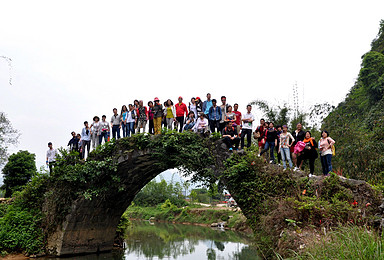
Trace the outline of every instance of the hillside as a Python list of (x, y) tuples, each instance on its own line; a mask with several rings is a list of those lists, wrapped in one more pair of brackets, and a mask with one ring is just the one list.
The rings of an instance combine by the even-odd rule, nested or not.
[(323, 129), (328, 130), (331, 137), (335, 139), (337, 143), (336, 147), (337, 153), (333, 159), (335, 170), (342, 171), (344, 175), (352, 178), (365, 180), (377, 185), (384, 184), (384, 108), (383, 110), (384, 101), (383, 97), (384, 91), (384, 20), (381, 20), (379, 32), (376, 38), (371, 42), (371, 50), (362, 56), (362, 62), (360, 71), (355, 84), (347, 95), (345, 100), (339, 104), (335, 110), (324, 120)]

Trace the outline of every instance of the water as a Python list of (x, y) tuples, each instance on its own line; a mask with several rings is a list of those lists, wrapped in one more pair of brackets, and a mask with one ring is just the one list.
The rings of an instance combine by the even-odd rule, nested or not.
[(156, 223), (150, 223), (147, 221), (132, 221), (133, 225), (127, 230), (127, 235), (125, 249), (115, 250), (110, 253), (105, 253), (97, 255), (78, 256), (64, 259), (88, 260), (97, 259), (131, 260), (129, 259), (142, 260), (172, 259), (183, 260), (201, 260), (205, 259), (214, 260), (223, 260), (232, 259), (243, 260), (262, 259), (258, 254), (256, 248), (251, 245), (252, 242), (249, 237), (242, 233), (230, 231), (225, 231), (206, 227), (178, 224)]

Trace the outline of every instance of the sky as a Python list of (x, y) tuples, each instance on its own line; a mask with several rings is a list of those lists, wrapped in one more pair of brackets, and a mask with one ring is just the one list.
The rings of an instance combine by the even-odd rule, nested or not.
[[(71, 131), (80, 132), (85, 120), (91, 121), (93, 116), (106, 114), (109, 120), (113, 108), (132, 103), (134, 99), (142, 99), (146, 102), (158, 96), (162, 102), (169, 98), (175, 101), (181, 95), (186, 103), (193, 97), (199, 96), (204, 100), (209, 91), (216, 100), (225, 95), (229, 104), (239, 103), (241, 113), (249, 102), (256, 99), (266, 100), (272, 104), (293, 103), (293, 85), (297, 83), (301, 107), (326, 101), (336, 105), (343, 100), (355, 81), (360, 68), (361, 56), (370, 49), (370, 44), (378, 32), (380, 20), (384, 18), (384, 1), (285, 1), (215, 1), (150, 1), (1, 1), (0, 32), (0, 55), (12, 59), (11, 67), (5, 58), (0, 58), (0, 110), (5, 112), (15, 128), (21, 132), (19, 146), (10, 148), (10, 152), (25, 150), (35, 153), (38, 167), (44, 164), (48, 141), (53, 142), (55, 148), (68, 145)], [(254, 112), (257, 121), (262, 114), (254, 108)]]

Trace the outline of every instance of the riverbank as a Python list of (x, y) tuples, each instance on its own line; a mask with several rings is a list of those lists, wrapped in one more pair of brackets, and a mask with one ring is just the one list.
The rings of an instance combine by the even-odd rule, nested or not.
[(155, 207), (148, 207), (130, 206), (124, 214), (124, 217), (131, 219), (150, 220), (160, 222), (167, 222), (184, 224), (208, 226), (223, 225), (224, 228), (239, 231), (252, 232), (247, 224), (247, 220), (239, 208), (214, 207), (202, 207), (198, 205), (193, 205), (179, 208), (168, 201)]

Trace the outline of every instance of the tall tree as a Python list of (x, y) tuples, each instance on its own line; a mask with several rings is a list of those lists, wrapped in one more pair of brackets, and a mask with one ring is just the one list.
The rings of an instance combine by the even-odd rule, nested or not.
[(18, 140), (19, 134), (17, 130), (13, 128), (11, 123), (4, 112), (0, 112), (0, 166), (4, 164), (6, 162), (8, 155), (8, 149), (9, 145), (13, 145), (17, 144)]
[(14, 192), (22, 189), (25, 184), (29, 181), (36, 172), (35, 155), (26, 151), (19, 151), (19, 152), (10, 156), (7, 163), (4, 167), (2, 171), (4, 178), (4, 184), (2, 187), (5, 191), (5, 197), (10, 197)]

